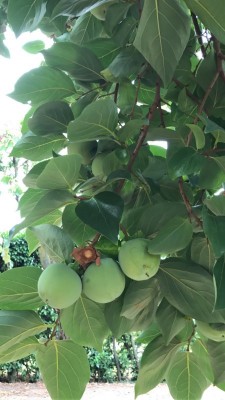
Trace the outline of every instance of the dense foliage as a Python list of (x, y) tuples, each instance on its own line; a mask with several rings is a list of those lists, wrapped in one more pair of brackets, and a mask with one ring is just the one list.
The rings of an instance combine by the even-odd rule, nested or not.
[[(46, 344), (38, 342), (35, 336), (47, 328), (35, 311), (43, 304), (37, 292), (38, 269), (26, 267), (4, 272), (0, 277), (0, 360), (18, 358), (34, 353), (48, 391), (53, 399), (80, 399), (91, 374), (84, 347), (101, 348), (104, 339), (111, 333), (116, 337), (131, 331), (143, 331), (142, 338), (148, 344), (143, 355), (135, 388), (136, 396), (147, 392), (165, 378), (174, 399), (200, 399), (204, 390), (212, 383), (225, 390), (225, 298), (224, 294), (225, 210), (224, 184), (225, 178), (225, 15), (224, 0), (139, 0), (135, 1), (111, 0), (20, 0), (16, 1), (0, 2), (4, 17), (16, 34), (39, 28), (53, 39), (53, 47), (46, 49), (41, 41), (26, 44), (26, 51), (43, 53), (43, 64), (20, 77), (10, 96), (17, 101), (30, 104), (31, 108), (22, 125), (22, 136), (12, 150), (12, 157), (28, 159), (34, 163), (24, 180), (28, 189), (20, 199), (19, 205), (23, 222), (14, 228), (12, 235), (25, 228), (30, 252), (40, 246), (43, 266), (55, 263), (67, 263), (86, 285), (88, 267), (94, 271), (91, 279), (94, 284), (72, 306), (57, 311), (58, 317)], [(103, 288), (111, 289), (101, 262), (104, 257), (106, 264), (119, 261), (122, 293), (116, 294), (113, 269), (109, 274), (114, 300), (106, 303)], [(132, 240), (131, 251), (119, 251)], [(99, 288), (101, 295), (97, 302), (93, 301)], [(122, 284), (122, 274), (126, 275), (125, 288)], [(158, 140), (166, 144), (166, 148), (159, 145)]]

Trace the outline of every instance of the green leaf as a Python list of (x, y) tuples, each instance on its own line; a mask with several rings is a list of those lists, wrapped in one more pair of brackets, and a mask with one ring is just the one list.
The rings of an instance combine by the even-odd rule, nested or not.
[[(190, 18), (186, 10), (180, 4), (177, 0), (172, 1), (166, 0), (163, 3), (158, 0), (146, 0), (144, 4), (136, 37), (133, 45), (140, 51), (162, 79), (165, 86), (169, 85), (179, 61), (188, 42), (190, 34)], [(175, 25), (177, 29), (173, 29)]]
[(205, 144), (205, 136), (203, 131), (201, 127), (197, 125), (193, 124), (186, 124), (191, 130), (193, 133), (195, 138), (196, 146), (197, 150), (204, 148)]
[(59, 70), (46, 66), (41, 66), (30, 71), (26, 73), (19, 78), (15, 85), (15, 89), (9, 96), (15, 100), (24, 103), (30, 102), (34, 105), (43, 102), (48, 102), (65, 98), (74, 95), (75, 91), (74, 85), (71, 79), (66, 74)]
[(7, 350), (0, 353), (0, 364), (8, 363), (11, 362), (19, 360), (28, 356), (31, 354), (35, 353), (39, 345), (38, 340), (34, 337), (28, 337), (22, 341), (12, 346), (8, 349)]
[(206, 189), (214, 189), (212, 190), (220, 189), (224, 181), (225, 177), (224, 173), (220, 166), (216, 161), (215, 159), (208, 157), (204, 159), (202, 167), (200, 173), (199, 177), (199, 181), (198, 183), (201, 188)]
[(19, 224), (15, 226), (13, 233), (14, 235), (22, 229), (33, 225), (37, 225), (41, 223), (40, 220), (44, 217), (50, 214), (54, 211), (59, 209), (64, 206), (68, 204), (74, 204), (74, 198), (72, 193), (66, 190), (52, 190), (48, 191), (46, 190), (37, 202), (31, 210), (29, 214), (27, 214), (25, 219)]
[(99, 60), (91, 50), (82, 47), (70, 42), (59, 42), (54, 44), (51, 48), (42, 52), (45, 58), (45, 60), (48, 66), (60, 69), (69, 72), (75, 79), (89, 82), (98, 81), (102, 79), (100, 72), (102, 70), (102, 66)]
[(207, 348), (205, 344), (201, 339), (197, 338), (196, 339), (191, 345), (191, 350), (195, 356), (196, 361), (198, 365), (200, 365), (201, 368), (206, 378), (211, 382), (213, 382), (214, 378), (211, 362)]
[(45, 250), (49, 257), (53, 263), (62, 263), (71, 261), (71, 254), (73, 250), (74, 246), (73, 242), (69, 235), (60, 228), (56, 226), (48, 224), (44, 224), (36, 226), (29, 228), (32, 233), (38, 238), (39, 242)]
[(29, 133), (23, 136), (16, 144), (10, 154), (10, 156), (21, 158), (25, 158), (32, 161), (40, 161), (51, 157), (53, 151), (57, 153), (59, 151), (64, 147), (66, 140), (64, 136), (60, 135), (47, 135), (43, 137), (39, 137)]
[(136, 384), (135, 385), (135, 397), (140, 395), (146, 393), (151, 390), (162, 381), (165, 377), (167, 371), (170, 366), (177, 351), (180, 345), (175, 342), (171, 342), (168, 346), (165, 345), (163, 339), (160, 335), (150, 343), (148, 345), (145, 349), (142, 356), (140, 368)]
[(151, 342), (159, 336), (161, 336), (161, 331), (159, 327), (156, 322), (154, 322), (149, 326), (151, 327), (147, 329), (142, 332), (135, 341), (138, 344), (147, 344)]
[(180, 148), (176, 150), (176, 149), (172, 148), (171, 151), (167, 150), (167, 162), (169, 175), (173, 179), (177, 178), (183, 175), (187, 175), (196, 174), (200, 171), (204, 158), (203, 156), (199, 154), (193, 149), (189, 147)]
[(199, 18), (208, 29), (211, 30), (218, 40), (225, 44), (225, 30), (223, 14), (220, 10), (223, 10), (224, 4), (223, 0), (218, 0), (215, 7), (211, 0), (185, 0), (188, 6)]
[(41, 269), (33, 267), (22, 267), (14, 269), (8, 270), (0, 274), (0, 309), (5, 310), (30, 310), (35, 309), (42, 306), (44, 304), (39, 297), (37, 289), (37, 283), (39, 278), (41, 274)]
[(124, 317), (120, 315), (121, 313), (122, 308), (123, 304), (123, 297), (121, 296), (112, 302), (105, 305), (105, 317), (108, 325), (114, 337), (118, 338), (122, 336), (123, 334), (128, 332), (132, 330), (133, 321)]
[(28, 1), (21, 0), (17, 0), (16, 6), (15, 8), (15, 3), (13, 0), (9, 0), (8, 5), (8, 20), (16, 35), (19, 36), (22, 32), (31, 31), (35, 30), (44, 16), (46, 11), (46, 2), (39, 0), (26, 0)]
[(197, 319), (208, 322), (224, 322), (224, 315), (219, 313), (212, 313), (215, 301), (215, 294), (212, 276), (202, 267), (198, 265), (172, 259), (167, 261), (161, 266), (157, 276), (158, 278), (162, 293), (170, 303), (182, 313)]
[(166, 380), (171, 394), (174, 400), (181, 400), (187, 400), (191, 399), (200, 400), (205, 390), (210, 384), (204, 373), (204, 365), (199, 365), (194, 354), (188, 351), (184, 351), (176, 354), (171, 364), (166, 376)]
[(37, 179), (36, 183), (38, 188), (45, 189), (68, 189), (72, 190), (77, 181), (79, 174), (82, 159), (80, 155), (76, 154), (70, 154), (72, 155), (67, 155), (56, 157), (50, 160), (46, 166)]
[(225, 342), (217, 342), (210, 340), (208, 340), (206, 344), (207, 349), (210, 357), (212, 367), (214, 376), (214, 379), (213, 384), (216, 385), (225, 381)]
[(121, 51), (114, 59), (110, 65), (105, 69), (101, 73), (106, 80), (114, 82), (117, 81), (122, 81), (126, 79), (134, 74), (137, 74), (142, 65), (144, 64), (145, 60), (143, 56), (133, 46), (129, 46)]
[(84, 200), (79, 203), (76, 208), (76, 215), (86, 224), (97, 231), (105, 236), (110, 240), (116, 244), (118, 240), (119, 226), (123, 211), (123, 201), (121, 197), (115, 193), (106, 191), (98, 194), (94, 197), (89, 200)]
[(217, 261), (214, 267), (213, 272), (214, 281), (215, 287), (216, 298), (215, 303), (215, 308), (216, 310), (225, 308), (225, 295), (224, 291), (225, 275), (225, 260), (224, 255), (217, 260)]
[(45, 346), (40, 347), (36, 353), (36, 360), (47, 389), (52, 399), (79, 400), (82, 396), (89, 379), (90, 375), (89, 367), (87, 357), (84, 349), (70, 340), (52, 340)]
[(197, 264), (199, 264), (206, 268), (210, 273), (212, 272), (215, 262), (216, 261), (212, 246), (209, 242), (206, 237), (194, 237), (192, 242), (191, 245), (191, 259)]
[(207, 209), (204, 207), (202, 212), (203, 220), (203, 226), (205, 234), (211, 243), (216, 257), (219, 257), (223, 255), (225, 251), (225, 240), (224, 231), (225, 217), (210, 215), (212, 214), (208, 213)]
[(159, 231), (155, 238), (151, 239), (148, 247), (148, 251), (153, 254), (170, 254), (187, 247), (187, 246), (191, 240), (192, 236), (192, 226), (190, 222), (186, 219), (179, 217), (174, 217), (172, 221), (167, 222)]
[(183, 314), (182, 314), (175, 308), (165, 299), (163, 299), (158, 308), (156, 315), (156, 320), (158, 325), (160, 329), (166, 345), (168, 345), (175, 336), (184, 328), (185, 328), (185, 324), (186, 322)]
[(56, 18), (60, 15), (69, 16), (74, 15), (76, 16), (84, 14), (92, 9), (96, 7), (96, 2), (98, 6), (99, 5), (111, 2), (111, 0), (63, 0), (59, 0), (57, 4), (53, 10), (52, 17), (52, 18)]
[(212, 197), (204, 200), (204, 204), (206, 205), (209, 210), (217, 216), (225, 216), (225, 196), (223, 195), (217, 196), (219, 195), (216, 195)]
[(39, 189), (37, 186), (37, 180), (39, 176), (43, 171), (48, 163), (48, 159), (46, 162), (46, 160), (34, 165), (24, 178), (23, 181), (24, 184), (28, 187), (35, 189)]
[(60, 319), (64, 332), (76, 343), (83, 346), (93, 347), (101, 352), (102, 348), (103, 341), (108, 334), (109, 333), (109, 329), (105, 319), (104, 312), (102, 305), (96, 303), (84, 297), (80, 297), (76, 303), (70, 307), (66, 309), (62, 310)]
[(121, 316), (131, 319), (137, 318), (138, 314), (147, 308), (148, 309), (155, 310), (155, 305), (158, 305), (159, 289), (158, 283), (156, 279), (152, 278), (145, 281), (139, 281), (141, 282), (133, 281), (130, 283), (124, 297), (124, 301), (121, 313)]
[(53, 101), (41, 105), (41, 106), (36, 109), (31, 119), (29, 119), (28, 124), (31, 131), (36, 135), (46, 135), (53, 134), (55, 135), (65, 133), (67, 130), (67, 126), (70, 121), (74, 119), (71, 109), (67, 103), (62, 101)]
[(83, 142), (88, 141), (107, 138), (108, 139), (113, 139), (115, 135), (114, 131), (116, 128), (118, 120), (118, 116), (116, 104), (110, 99), (103, 99), (93, 103), (89, 104), (83, 111), (80, 116), (73, 121), (69, 123), (68, 130), (68, 139), (72, 142)]
[(69, 205), (65, 207), (65, 208), (62, 215), (62, 222), (64, 231), (68, 233), (72, 239), (73, 239), (77, 246), (82, 246), (84, 247), (88, 241), (91, 241), (94, 237), (96, 233), (96, 231), (83, 222), (78, 217), (75, 212), (75, 205)]
[(47, 329), (47, 327), (39, 317), (34, 311), (6, 311), (0, 310), (0, 354), (5, 352), (13, 346), (21, 342), (25, 339), (31, 336), (36, 335)]
[(119, 45), (110, 38), (98, 38), (86, 44), (86, 47), (92, 50), (98, 58), (105, 69), (111, 62), (112, 62), (121, 49), (120, 45)]
[(29, 53), (34, 54), (38, 53), (45, 48), (45, 43), (41, 40), (34, 40), (26, 43), (22, 46), (23, 49)]
[[(89, 13), (82, 16), (77, 19), (75, 24), (70, 33), (70, 40), (74, 43), (78, 45), (84, 45), (89, 42), (91, 42), (99, 37), (104, 33), (104, 29), (102, 21), (99, 20), (90, 13)], [(90, 48), (91, 50), (91, 45)]]

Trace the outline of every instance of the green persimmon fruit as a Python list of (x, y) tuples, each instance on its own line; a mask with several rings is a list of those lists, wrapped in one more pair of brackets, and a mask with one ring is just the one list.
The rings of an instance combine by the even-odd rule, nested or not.
[(101, 259), (100, 266), (93, 263), (88, 267), (83, 276), (83, 291), (86, 296), (90, 299), (96, 302), (101, 303), (106, 303), (110, 302), (114, 300), (121, 295), (125, 287), (125, 277), (119, 266), (112, 258)]
[(201, 334), (207, 338), (217, 342), (225, 341), (225, 324), (219, 323), (214, 323), (210, 324), (202, 321), (196, 321), (197, 327), (197, 331)]
[(42, 273), (38, 281), (38, 292), (40, 297), (45, 303), (54, 308), (62, 309), (68, 307), (74, 303), (80, 297), (82, 289), (82, 285), (81, 280), (77, 273), (64, 263), (56, 263), (54, 264), (50, 264)]
[(100, 153), (96, 155), (92, 163), (92, 172), (95, 177), (100, 176), (105, 176), (104, 165), (103, 161), (106, 155), (105, 153)]
[(159, 268), (160, 260), (160, 255), (151, 255), (148, 251), (149, 240), (141, 238), (137, 238), (129, 241), (122, 245), (119, 251), (119, 263), (124, 274), (130, 278), (137, 281), (146, 280), (150, 278), (156, 274)]

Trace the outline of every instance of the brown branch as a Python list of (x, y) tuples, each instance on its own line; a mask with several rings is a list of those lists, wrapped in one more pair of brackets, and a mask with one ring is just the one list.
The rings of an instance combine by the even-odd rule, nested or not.
[(136, 89), (135, 97), (134, 101), (130, 115), (130, 119), (132, 119), (134, 115), (135, 107), (137, 103), (138, 100), (138, 96), (141, 84), (141, 78), (139, 75), (138, 80), (138, 81)]
[(223, 68), (223, 60), (225, 60), (225, 56), (222, 52), (221, 50), (219, 41), (214, 37), (213, 36), (214, 49), (216, 54), (217, 68), (218, 73), (219, 71), (220, 76), (225, 83), (225, 74)]
[[(205, 104), (212, 90), (218, 79), (220, 75), (219, 71), (216, 71), (216, 72), (206, 91), (204, 96), (200, 104), (199, 105), (197, 112), (197, 114), (193, 122), (193, 124), (197, 124), (197, 123), (199, 120), (199, 114), (200, 116), (203, 111), (205, 106)], [(190, 146), (189, 145), (192, 139), (193, 134), (191, 130), (188, 135), (186, 146)]]
[[(146, 138), (151, 120), (152, 120), (155, 112), (159, 105), (160, 101), (160, 86), (159, 82), (156, 82), (156, 88), (155, 97), (147, 115), (147, 118), (149, 122), (149, 124), (145, 125), (143, 125), (140, 131), (139, 137), (137, 141), (137, 143), (133, 152), (130, 157), (129, 161), (127, 165), (127, 169), (130, 173), (131, 172), (133, 165), (140, 150), (140, 149), (144, 142)], [(118, 193), (121, 191), (125, 183), (125, 179), (121, 179), (115, 191)]]
[(181, 82), (175, 78), (173, 78), (173, 81), (178, 87), (185, 88), (186, 93), (189, 98), (199, 105), (199, 101), (198, 98), (197, 98), (187, 89), (186, 85), (185, 85)]
[(119, 88), (119, 83), (116, 83), (114, 94), (114, 102), (117, 103)]
[(207, 56), (206, 49), (204, 46), (202, 38), (202, 33), (200, 27), (198, 23), (198, 20), (195, 14), (192, 11), (191, 15), (194, 26), (197, 36), (198, 41), (200, 46), (203, 58), (205, 58)]
[(179, 190), (182, 198), (187, 210), (189, 217), (191, 223), (193, 218), (196, 222), (198, 227), (199, 226), (202, 227), (202, 222), (198, 216), (193, 212), (192, 207), (188, 198), (184, 190), (183, 184), (184, 182), (182, 177), (180, 177), (178, 181)]

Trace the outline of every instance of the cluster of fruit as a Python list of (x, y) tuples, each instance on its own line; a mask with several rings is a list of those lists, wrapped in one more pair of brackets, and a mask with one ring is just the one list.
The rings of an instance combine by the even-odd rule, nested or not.
[(75, 303), (80, 296), (82, 292), (90, 299), (99, 303), (107, 303), (112, 301), (121, 295), (125, 287), (125, 275), (131, 279), (139, 281), (149, 279), (157, 273), (160, 262), (160, 255), (151, 255), (148, 251), (149, 240), (145, 239), (134, 239), (126, 242), (121, 248), (119, 252), (118, 263), (111, 258), (102, 258), (99, 266), (92, 262), (85, 271), (81, 278), (71, 267), (63, 263), (59, 264), (50, 264), (42, 273), (38, 282), (38, 292), (41, 299), (53, 308), (61, 309), (66, 308)]

